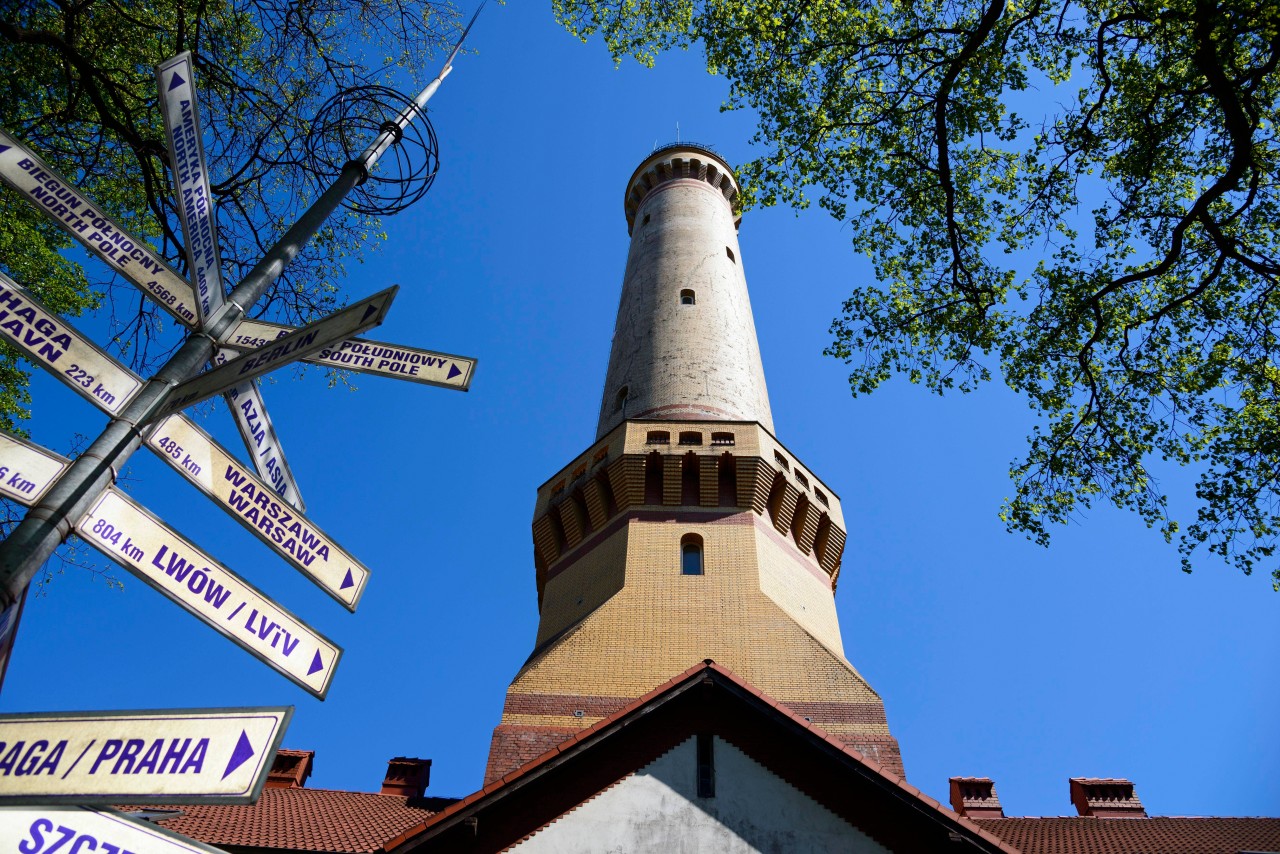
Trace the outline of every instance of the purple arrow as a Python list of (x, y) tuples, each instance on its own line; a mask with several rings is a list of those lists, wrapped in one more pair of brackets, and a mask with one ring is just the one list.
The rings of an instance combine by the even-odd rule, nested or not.
[(255, 754), (246, 733), (243, 729), (242, 732), (230, 758), (228, 765), (222, 777), (224, 779)]
[(353, 586), (354, 582), (351, 569), (349, 568), (341, 585), (340, 584), (340, 589), (346, 589)]
[(458, 376), (462, 373), (455, 363), (451, 363), (450, 371), (447, 376), (447, 379), (451, 379)]
[(319, 652), (317, 651), (314, 656), (307, 674), (309, 676), (323, 669), (324, 665), (321, 659)]
[(0, 153), (7, 151), (11, 148), (10, 146), (0, 145)]
[(186, 81), (176, 72), (172, 76), (168, 89), (170, 91), (180, 86), (185, 84)]
[(378, 306), (372, 304), (367, 307), (365, 312), (361, 320), (362, 323), (378, 311)]

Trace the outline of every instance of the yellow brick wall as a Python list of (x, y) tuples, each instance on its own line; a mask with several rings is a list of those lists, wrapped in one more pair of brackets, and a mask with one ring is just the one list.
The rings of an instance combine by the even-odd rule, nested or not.
[(842, 659), (844, 654), (833, 594), (825, 575), (811, 556), (800, 557), (795, 549), (768, 536), (756, 536), (756, 542), (761, 591), (821, 643)]
[(626, 568), (627, 528), (623, 527), (595, 546), (548, 581), (544, 589), (540, 621), (536, 644), (540, 645), (590, 612), (623, 588)]

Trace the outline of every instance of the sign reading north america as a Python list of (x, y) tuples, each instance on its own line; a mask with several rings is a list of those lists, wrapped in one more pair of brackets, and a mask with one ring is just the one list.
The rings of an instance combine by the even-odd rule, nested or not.
[(310, 521), (278, 498), (270, 486), (256, 476), (204, 431), (182, 415), (174, 415), (159, 423), (147, 437), (147, 446), (163, 457), (184, 462), (174, 468), (287, 561), (347, 608), (354, 611), (368, 581), (369, 570)]
[(204, 622), (320, 699), (326, 695), (342, 650), (170, 528), (112, 486), (101, 495), (75, 527), (80, 537)]
[(42, 365), (73, 390), (111, 415), (118, 415), (142, 388), (144, 382), (38, 301), (33, 295), (0, 272), (0, 334), (22, 350), (33, 361)]
[(0, 432), (0, 495), (28, 507), (37, 504), (70, 464), (68, 460), (20, 438)]
[[(339, 342), (302, 361), (326, 367), (372, 374), (463, 391), (468, 391), (478, 361), (474, 358), (430, 351), (394, 344), (352, 338)], [(225, 346), (241, 350), (255, 350), (293, 331), (293, 327), (256, 320), (242, 320), (232, 331), (225, 342)]]
[(382, 322), (394, 299), (399, 286), (392, 286), (304, 327), (296, 329), (267, 346), (224, 363), (175, 387), (169, 394), (155, 417), (163, 417), (225, 391), (234, 386), (304, 358), (349, 336), (378, 325)]
[(140, 288), (182, 323), (192, 327), (197, 319), (196, 295), (190, 284), (167, 264), (146, 244), (132, 236), (84, 196), (76, 187), (12, 137), (0, 130), (0, 177), (29, 199), (36, 207), (111, 267)]
[(23, 854), (226, 854), (221, 850), (177, 834), (149, 822), (132, 819), (122, 813), (105, 808), (37, 806), (33, 807), (0, 807), (0, 852)]
[(256, 802), (293, 712), (293, 707), (46, 713), (0, 715), (0, 804), (100, 804), (213, 803), (244, 804)]

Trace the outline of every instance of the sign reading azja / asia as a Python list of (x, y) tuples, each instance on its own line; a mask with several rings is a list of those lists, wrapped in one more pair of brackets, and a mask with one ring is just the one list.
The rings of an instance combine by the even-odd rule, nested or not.
[(290, 707), (107, 712), (79, 712), (0, 715), (0, 804), (230, 803), (241, 804), (256, 802), (294, 708)]

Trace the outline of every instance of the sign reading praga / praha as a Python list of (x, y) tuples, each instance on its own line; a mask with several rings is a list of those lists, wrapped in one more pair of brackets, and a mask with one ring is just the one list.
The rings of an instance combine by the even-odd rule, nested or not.
[[(290, 707), (110, 712), (83, 712), (0, 715), (0, 804), (223, 803), (251, 803), (257, 799), (294, 708)], [(0, 847), (7, 854), (14, 849)]]

